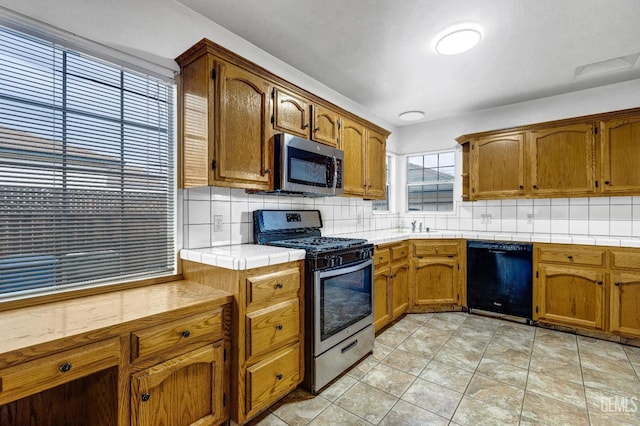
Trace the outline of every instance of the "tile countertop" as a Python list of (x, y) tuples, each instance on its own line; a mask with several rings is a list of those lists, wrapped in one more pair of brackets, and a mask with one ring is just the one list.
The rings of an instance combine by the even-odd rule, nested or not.
[[(390, 243), (410, 239), (456, 239), (504, 241), (535, 242), (623, 247), (640, 247), (640, 238), (629, 237), (625, 238), (574, 236), (563, 234), (515, 234), (504, 233), (444, 231), (416, 232), (406, 229), (387, 229), (383, 230), (342, 234), (336, 236), (351, 238), (363, 238), (374, 244)], [(180, 258), (204, 264), (235, 270), (243, 270), (305, 259), (305, 250), (291, 249), (252, 244), (242, 244), (180, 250)]]

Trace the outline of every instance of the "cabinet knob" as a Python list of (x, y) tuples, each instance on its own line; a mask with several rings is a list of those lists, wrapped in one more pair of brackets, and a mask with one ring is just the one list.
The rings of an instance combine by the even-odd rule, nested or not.
[(567, 257), (569, 260), (573, 260), (573, 256), (572, 255), (568, 255)]
[(283, 288), (283, 284), (279, 282), (275, 285), (276, 290), (277, 289), (281, 289)]
[(305, 129), (309, 128), (309, 124), (307, 123), (303, 125), (303, 129)]
[(532, 187), (533, 189), (537, 189), (538, 188), (537, 185), (533, 185)]
[(141, 395), (141, 399), (144, 403), (145, 402), (149, 401), (150, 397), (150, 394), (148, 393), (144, 393)]
[(264, 170), (264, 174), (269, 174), (271, 173), (271, 169), (269, 168), (268, 168)]
[(313, 132), (318, 132), (320, 129), (320, 127), (317, 127), (313, 129), (315, 131)]
[(523, 184), (522, 186), (521, 184), (519, 187), (520, 190), (523, 190), (524, 188)]
[(277, 373), (279, 374), (276, 374), (276, 379), (278, 380), (282, 380), (283, 376), (281, 373)]
[(615, 282), (614, 285), (618, 287), (622, 286), (621, 285), (621, 282)]
[(61, 373), (65, 373), (71, 370), (72, 366), (72, 364), (68, 362), (66, 362), (61, 365), (60, 364), (59, 370)]
[(606, 185), (609, 185), (610, 183), (610, 181), (606, 180), (608, 181), (604, 181), (605, 186)]
[(597, 285), (603, 285), (603, 281), (597, 281), (597, 283), (596, 281)]
[(283, 328), (282, 324), (278, 324), (277, 326), (276, 324), (276, 329), (278, 330), (282, 330)]
[(184, 330), (184, 332), (183, 330), (181, 334), (182, 336), (182, 337), (186, 338), (190, 336), (190, 334), (191, 334), (189, 330)]

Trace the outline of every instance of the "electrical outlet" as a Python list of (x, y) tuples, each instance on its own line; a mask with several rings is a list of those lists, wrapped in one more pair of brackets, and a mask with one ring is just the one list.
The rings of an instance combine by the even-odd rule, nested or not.
[(534, 222), (534, 218), (535, 218), (534, 214), (527, 214), (527, 222), (528, 224), (532, 224)]
[(357, 214), (357, 225), (362, 225), (362, 214)]
[(214, 232), (222, 232), (223, 228), (223, 216), (221, 215), (214, 215)]
[(492, 215), (490, 214), (481, 214), (481, 223), (484, 224), (490, 224), (492, 221)]

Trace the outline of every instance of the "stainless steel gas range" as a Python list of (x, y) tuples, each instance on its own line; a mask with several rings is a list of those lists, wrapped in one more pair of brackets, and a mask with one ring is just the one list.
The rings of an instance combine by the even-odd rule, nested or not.
[(373, 316), (373, 245), (362, 239), (321, 237), (322, 220), (319, 210), (256, 210), (254, 214), (254, 241), (258, 243), (306, 250), (305, 273), (305, 375), (303, 386), (315, 395), (326, 385), (373, 350), (374, 341)]

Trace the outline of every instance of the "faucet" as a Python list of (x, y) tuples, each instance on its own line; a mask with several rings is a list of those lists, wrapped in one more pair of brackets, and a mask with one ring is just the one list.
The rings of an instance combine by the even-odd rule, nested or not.
[(416, 224), (416, 220), (415, 220), (411, 222), (412, 228), (412, 232), (415, 232)]
[(422, 229), (423, 225), (421, 221), (419, 224), (419, 232), (422, 232)]

